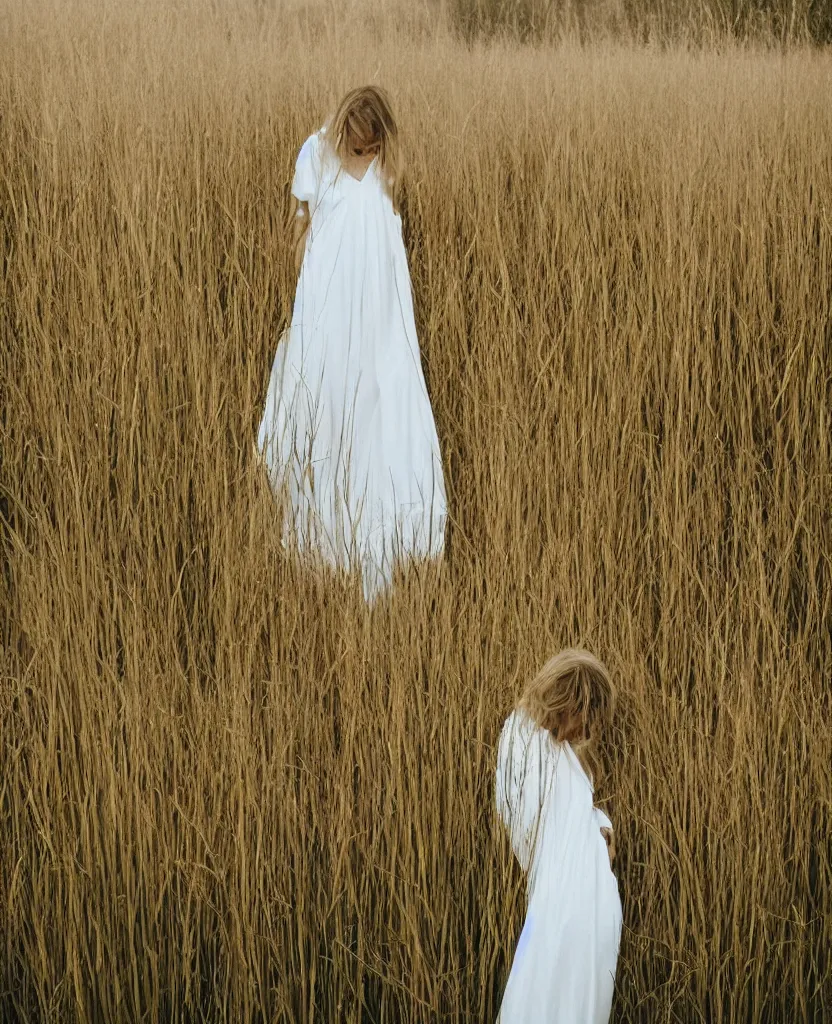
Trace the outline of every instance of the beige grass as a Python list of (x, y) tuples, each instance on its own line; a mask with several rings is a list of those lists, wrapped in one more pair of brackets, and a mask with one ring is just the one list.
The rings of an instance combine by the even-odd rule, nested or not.
[[(622, 696), (602, 798), (612, 798), (625, 917), (615, 1021), (823, 1021), (832, 1014), (831, 758), (832, 346), (832, 59), (822, 54), (460, 48), (438, 26), (432, 6), (414, 7), (398, 31), (370, 8), (237, 6), (148, 3), (139, 7), (11, 2), (0, 26), (0, 501), (5, 515), (0, 720), (0, 1017), (5, 1021), (493, 1021), (524, 910), (522, 882), (492, 816), (493, 743), (518, 690), (547, 654), (567, 643), (587, 644), (612, 667)], [(291, 246), (281, 227), (295, 150), (341, 89), (367, 78), (389, 85), (410, 154), (405, 224), (426, 371), (446, 463), (453, 520), (443, 573), (411, 572), (371, 616), (354, 581), (319, 578), (279, 553), (273, 505), (250, 453), (274, 346), (292, 305)]]

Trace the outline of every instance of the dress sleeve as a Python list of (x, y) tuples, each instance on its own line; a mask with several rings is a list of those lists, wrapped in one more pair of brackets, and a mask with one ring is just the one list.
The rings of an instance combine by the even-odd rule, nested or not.
[(496, 802), (498, 812), (508, 832), (515, 855), (524, 873), (529, 871), (543, 823), (544, 811), (554, 779), (557, 756), (551, 748), (547, 736), (523, 715), (516, 712), (506, 721), (499, 741), (496, 786)]
[(291, 192), (300, 201), (310, 202), (315, 197), (320, 177), (319, 135), (312, 135), (304, 143), (297, 158)]
[(604, 811), (597, 807), (594, 808), (596, 819), (600, 828), (607, 828), (613, 831), (613, 825), (609, 818)]

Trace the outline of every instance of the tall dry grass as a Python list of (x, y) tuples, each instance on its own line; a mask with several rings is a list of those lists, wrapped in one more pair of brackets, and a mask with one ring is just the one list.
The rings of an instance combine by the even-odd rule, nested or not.
[[(529, 674), (558, 646), (582, 642), (608, 661), (621, 692), (603, 792), (616, 821), (625, 918), (615, 1021), (827, 1021), (832, 1013), (831, 813), (832, 198), (832, 62), (822, 54), (664, 53), (616, 49), (460, 48), (418, 7), (399, 30), (367, 7), (193, 6), (168, 0), (130, 8), (12, 3), (0, 26), (0, 433), (3, 548), (0, 703), (0, 1017), (5, 1021), (493, 1021), (523, 915), (523, 884), (491, 812), (494, 745), (501, 722)], [(319, 577), (280, 552), (273, 505), (250, 453), (274, 347), (292, 305), (291, 245), (282, 228), (295, 149), (341, 89), (367, 78), (389, 85), (410, 150), (405, 225), (425, 366), (446, 464), (452, 519), (443, 571), (411, 571), (371, 614), (354, 580)]]
[(827, 0), (441, 0), (444, 13), (462, 38), (469, 39), (506, 35), (526, 41), (554, 40), (565, 36), (586, 42), (600, 38), (627, 39), (635, 43), (649, 43), (660, 46), (677, 44), (711, 46), (725, 39), (771, 45), (807, 44), (826, 45), (832, 43), (832, 7)]

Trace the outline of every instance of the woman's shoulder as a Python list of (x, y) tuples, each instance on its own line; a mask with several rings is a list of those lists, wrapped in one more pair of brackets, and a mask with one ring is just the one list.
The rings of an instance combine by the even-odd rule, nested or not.
[[(499, 742), (500, 757), (526, 758), (533, 755), (556, 767), (557, 772), (573, 772), (579, 764), (568, 742), (559, 742), (550, 731), (541, 726), (524, 707), (517, 707), (508, 716), (504, 722)], [(565, 751), (566, 757), (560, 756)]]
[(317, 157), (323, 152), (326, 141), (326, 126), (322, 126), (307, 137), (301, 145), (299, 153), (303, 156), (308, 156)]
[(508, 715), (504, 721), (502, 728), (502, 734), (520, 730), (528, 730), (531, 720), (526, 711), (521, 707), (515, 707)]
[(304, 141), (300, 148), (300, 153), (304, 155), (312, 155), (317, 154), (321, 147), (323, 139), (322, 137), (325, 129), (321, 128), (308, 136)]
[(296, 173), (305, 184), (306, 191), (311, 191), (330, 175), (329, 162), (327, 158), (328, 148), (325, 143), (325, 128), (321, 128), (307, 137), (300, 148), (296, 162)]
[(537, 736), (543, 737), (549, 735), (539, 726), (524, 707), (515, 707), (505, 719), (501, 732), (500, 740), (503, 744), (512, 741), (527, 745)]

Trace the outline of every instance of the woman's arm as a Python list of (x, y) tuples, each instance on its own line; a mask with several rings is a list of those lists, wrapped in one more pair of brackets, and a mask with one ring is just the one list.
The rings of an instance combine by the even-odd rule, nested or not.
[(293, 197), (292, 221), (293, 225), (293, 234), (294, 254), (296, 271), (299, 275), (305, 250), (306, 238), (310, 222), (309, 208), (307, 201), (299, 201)]

